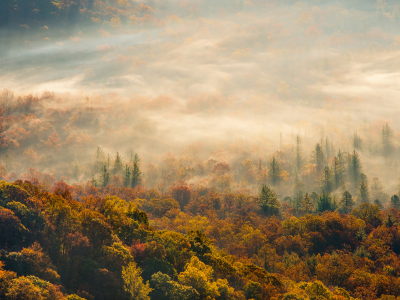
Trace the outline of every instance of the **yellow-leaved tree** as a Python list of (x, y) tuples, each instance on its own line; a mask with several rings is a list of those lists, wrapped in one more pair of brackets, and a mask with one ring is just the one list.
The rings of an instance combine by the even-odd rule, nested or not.
[(135, 262), (130, 262), (127, 267), (122, 267), (122, 277), (124, 281), (124, 287), (125, 291), (129, 294), (130, 299), (141, 300), (150, 300), (149, 294), (152, 290), (148, 282), (144, 283), (142, 277), (140, 276), (142, 271), (136, 264)]

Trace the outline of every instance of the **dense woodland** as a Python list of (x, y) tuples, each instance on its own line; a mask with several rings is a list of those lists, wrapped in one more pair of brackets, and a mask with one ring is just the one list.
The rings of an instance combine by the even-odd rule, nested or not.
[[(83, 83), (89, 86), (114, 80), (117, 86), (125, 75), (136, 75), (144, 80), (121, 82), (123, 88), (143, 86), (153, 92), (123, 96), (116, 93), (15, 93), (8, 88), (0, 92), (0, 300), (400, 300), (400, 133), (394, 115), (384, 109), (392, 95), (381, 92), (385, 84), (382, 78), (395, 78), (400, 37), (394, 28), (400, 23), (398, 1), (167, 1), (167, 0), (2, 0), (0, 4), (0, 52), (20, 55), (0, 56), (5, 71), (24, 82), (43, 72), (42, 81), (52, 81), (55, 68), (61, 75), (55, 77), (72, 76), (78, 69)], [(322, 87), (344, 87), (353, 78), (347, 73), (355, 64), (364, 68), (355, 75), (368, 73), (368, 96), (359, 95), (365, 82), (356, 80), (356, 94), (330, 97), (322, 92)], [(209, 134), (211, 124), (248, 124), (245, 137), (220, 127), (219, 136)], [(194, 131), (173, 132), (193, 118)], [(33, 52), (42, 53), (43, 69), (35, 65)], [(197, 76), (185, 81), (184, 66)], [(68, 75), (62, 74), (63, 63), (72, 65)], [(371, 72), (391, 65), (387, 74)], [(240, 76), (225, 68), (234, 65)], [(204, 60), (188, 54), (206, 54)], [(132, 43), (118, 44), (118, 37)], [(286, 108), (298, 108), (298, 116)], [(283, 126), (269, 127), (269, 123), (282, 123)]]

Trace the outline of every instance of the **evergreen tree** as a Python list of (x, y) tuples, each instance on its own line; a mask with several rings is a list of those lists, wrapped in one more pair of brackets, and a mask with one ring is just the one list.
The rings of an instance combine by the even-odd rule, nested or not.
[(316, 206), (319, 198), (318, 194), (316, 192), (312, 192), (310, 196), (314, 204), (314, 206)]
[(279, 216), (281, 212), (281, 205), (273, 191), (267, 186), (266, 185), (262, 185), (260, 194), (259, 199), (259, 205), (263, 212), (266, 216)]
[(133, 162), (133, 169), (131, 175), (131, 187), (134, 188), (140, 184), (142, 179), (141, 176), (141, 172), (139, 166), (140, 159), (138, 155), (136, 154), (135, 154)]
[(395, 225), (396, 224), (396, 220), (390, 212), (385, 219), (384, 222), (385, 226), (390, 228), (391, 227)]
[(291, 204), (291, 205), (293, 209), (297, 211), (298, 210), (301, 208), (301, 203), (303, 196), (303, 192), (300, 190), (297, 194), (296, 193), (292, 199)]
[(126, 187), (130, 186), (131, 182), (131, 170), (127, 163), (125, 167), (124, 182), (124, 186)]
[(327, 166), (326, 165), (324, 169), (323, 186), (323, 191), (324, 189), (327, 193), (331, 193), (333, 189), (333, 186), (331, 172), (330, 168)]
[(359, 186), (361, 173), (362, 168), (360, 159), (357, 153), (354, 150), (353, 154), (349, 154), (348, 159), (348, 169), (349, 179), (353, 187), (354, 192), (358, 186)]
[(323, 191), (319, 198), (317, 202), (317, 210), (318, 212), (331, 211), (335, 211), (336, 207), (335, 208), (335, 204), (332, 200), (332, 197), (325, 191)]
[(94, 187), (98, 187), (98, 181), (93, 174), (91, 182)]
[(325, 161), (325, 156), (322, 148), (320, 144), (318, 143), (317, 143), (313, 152), (312, 157), (314, 162), (317, 166), (317, 172), (321, 172), (323, 169)]
[(314, 204), (312, 198), (308, 195), (310, 194), (306, 193), (301, 202), (301, 210), (306, 214), (312, 213), (314, 210), (315, 209)]
[(102, 186), (105, 187), (109, 184), (110, 178), (110, 174), (106, 163), (104, 163), (102, 168), (101, 171)]
[(122, 158), (121, 157), (119, 153), (117, 152), (114, 162), (113, 174), (116, 175), (122, 174), (123, 168)]
[(374, 204), (379, 206), (381, 210), (382, 208), (383, 210), (383, 205), (379, 199), (375, 199), (373, 202)]
[(346, 191), (342, 194), (342, 198), (341, 198), (339, 203), (340, 209), (340, 213), (342, 213), (346, 214), (350, 213), (353, 208), (355, 205), (354, 201), (350, 192)]
[(102, 149), (98, 146), (96, 152), (95, 170), (96, 173), (101, 172), (105, 159), (105, 155)]
[(300, 147), (301, 147), (302, 140), (300, 136), (298, 134), (296, 137), (296, 167), (298, 172), (300, 172), (302, 165), (302, 155)]
[(358, 195), (360, 199), (359, 202), (362, 203), (368, 203), (370, 200), (370, 195), (369, 191), (367, 178), (365, 174), (361, 174), (361, 181), (358, 190)]
[(326, 138), (325, 147), (326, 154), (327, 160), (329, 160), (333, 154), (334, 152), (334, 148), (332, 142), (330, 142), (328, 138)]
[(393, 136), (393, 132), (389, 125), (387, 123), (383, 126), (381, 135), (382, 137), (382, 154), (386, 156), (392, 154), (393, 146), (393, 140), (392, 142)]
[(397, 195), (393, 195), (390, 200), (390, 204), (391, 208), (400, 209), (400, 200), (398, 196)]
[(335, 188), (339, 188), (342, 184), (344, 179), (344, 172), (343, 155), (339, 149), (338, 156), (336, 157), (335, 155), (332, 165), (332, 169), (334, 180), (334, 182)]
[(281, 178), (280, 177), (281, 171), (282, 173), (279, 162), (274, 155), (269, 165), (269, 177), (271, 181), (272, 185), (277, 186), (275, 185), (279, 184)]

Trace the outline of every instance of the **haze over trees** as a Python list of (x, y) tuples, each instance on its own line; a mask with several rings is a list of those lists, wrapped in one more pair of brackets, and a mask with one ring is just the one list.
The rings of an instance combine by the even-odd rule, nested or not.
[(400, 127), (398, 111), (400, 72), (400, 13), (398, 0), (313, 0), (293, 1), (196, 0), (186, 1), (164, 0), (1, 0), (0, 8), (0, 299), (11, 300), (154, 300), (290, 300), (400, 300)]

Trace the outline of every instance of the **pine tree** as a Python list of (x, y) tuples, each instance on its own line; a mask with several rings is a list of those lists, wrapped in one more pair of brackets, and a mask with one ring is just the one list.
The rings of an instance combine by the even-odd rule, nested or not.
[(355, 205), (353, 198), (349, 191), (345, 191), (342, 195), (342, 199), (341, 197), (339, 204), (340, 208), (340, 213), (342, 213), (346, 214), (350, 213), (353, 208)]
[(323, 191), (324, 189), (327, 193), (331, 193), (333, 189), (333, 186), (331, 172), (330, 168), (327, 166), (326, 165), (324, 169), (323, 186)]
[(302, 165), (302, 155), (300, 147), (301, 147), (302, 140), (300, 136), (298, 134), (296, 137), (296, 163), (297, 171), (300, 172)]
[(101, 172), (103, 164), (104, 164), (105, 159), (105, 155), (102, 149), (98, 146), (96, 152), (95, 170), (96, 173)]
[(297, 210), (301, 209), (301, 202), (303, 198), (303, 193), (301, 190), (297, 192), (292, 199), (291, 204), (292, 208), (297, 211)]
[(381, 210), (382, 208), (383, 210), (383, 205), (379, 199), (375, 199), (373, 202), (374, 204), (379, 206)]
[(353, 154), (349, 154), (348, 165), (348, 169), (349, 179), (352, 184), (354, 188), (353, 187), (354, 192), (359, 185), (360, 183), (360, 178), (362, 169), (361, 162), (357, 153), (356, 154), (355, 150)]
[(130, 186), (131, 182), (131, 170), (127, 163), (125, 167), (124, 182), (124, 186), (126, 187)]
[(344, 172), (343, 155), (339, 149), (338, 156), (336, 157), (335, 155), (332, 165), (332, 170), (334, 178), (334, 182), (335, 188), (339, 188), (342, 184), (344, 179)]
[(370, 195), (368, 185), (367, 177), (363, 174), (361, 174), (361, 181), (358, 190), (358, 195), (360, 199), (360, 203), (368, 203), (370, 200)]
[(400, 208), (400, 200), (398, 196), (397, 195), (393, 195), (390, 200), (390, 205), (391, 207), (396, 209), (399, 210)]
[(279, 216), (281, 212), (281, 205), (273, 191), (267, 186), (266, 185), (262, 185), (260, 194), (259, 199), (259, 205), (263, 212), (266, 216)]
[(395, 225), (396, 224), (396, 220), (390, 212), (385, 219), (384, 222), (385, 226), (390, 228), (391, 227)]
[(274, 156), (270, 163), (269, 168), (269, 177), (271, 181), (272, 185), (277, 186), (275, 185), (279, 184), (281, 177), (280, 179), (281, 170), (280, 165), (278, 161)]
[(123, 170), (123, 166), (122, 159), (119, 153), (117, 152), (114, 162), (113, 174), (116, 175), (117, 175), (121, 174)]
[(317, 211), (319, 212), (330, 211), (334, 211), (336, 208), (334, 203), (332, 200), (331, 196), (325, 191), (323, 191), (319, 198), (317, 202)]
[(110, 178), (109, 169), (108, 171), (107, 165), (108, 164), (104, 163), (102, 168), (101, 171), (102, 186), (105, 187), (109, 184)]
[(315, 147), (315, 149), (312, 154), (314, 163), (317, 165), (317, 171), (320, 172), (322, 171), (325, 161), (325, 156), (322, 148), (320, 144), (318, 142)]
[(139, 166), (140, 159), (138, 155), (136, 153), (133, 160), (133, 168), (131, 176), (131, 187), (134, 188), (140, 184), (142, 179), (141, 176), (141, 172)]
[(389, 125), (386, 123), (382, 128), (382, 134), (381, 132), (382, 140), (382, 154), (386, 156), (392, 154), (393, 146), (393, 140), (392, 142), (393, 136), (393, 132)]
[(312, 213), (314, 210), (315, 209), (314, 204), (312, 198), (308, 195), (310, 194), (306, 193), (301, 202), (301, 210), (306, 214)]

